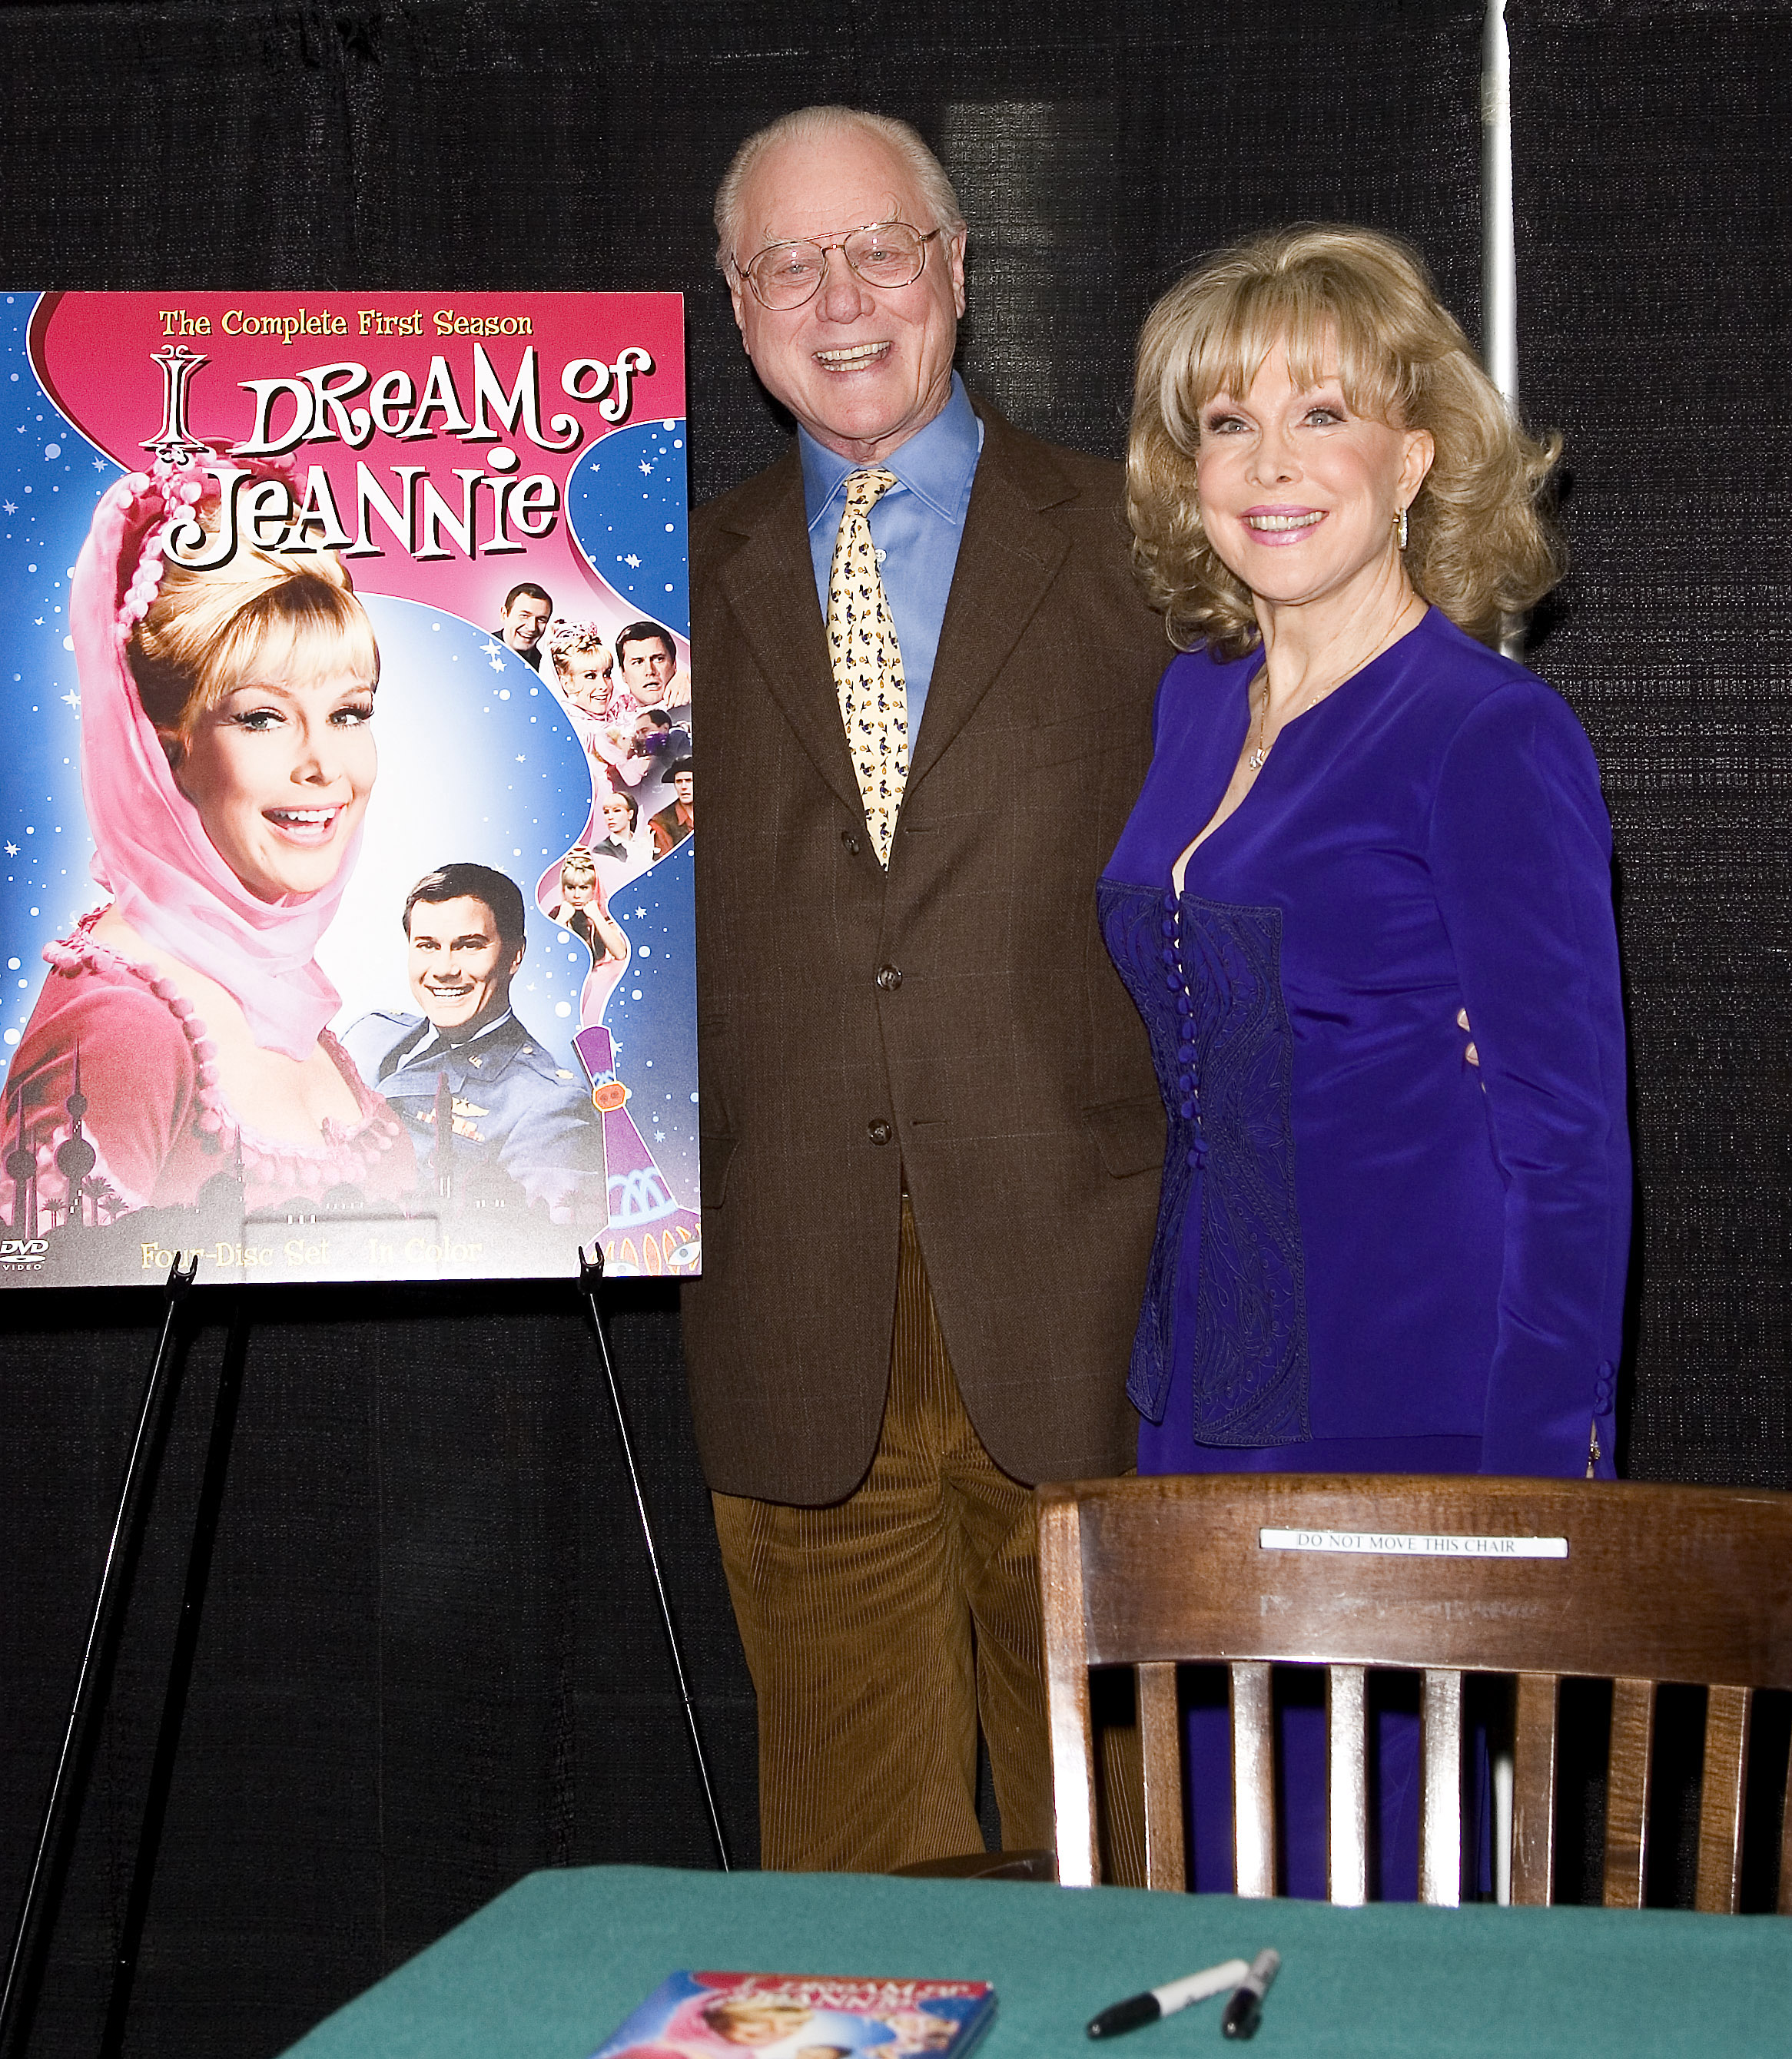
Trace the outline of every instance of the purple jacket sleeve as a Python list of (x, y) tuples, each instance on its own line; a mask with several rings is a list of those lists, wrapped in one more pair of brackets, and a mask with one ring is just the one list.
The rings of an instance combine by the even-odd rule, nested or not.
[(1493, 1150), (1505, 1189), (1503, 1256), (1495, 1348), (1484, 1412), (1483, 1472), (1544, 1477), (1582, 1475), (1596, 1440), (1600, 1476), (1612, 1477), (1614, 1388), (1620, 1347), (1631, 1193), (1621, 987), (1611, 897), (1610, 829), (1591, 748), (1571, 710), (1541, 682), (1516, 679), (1486, 697), (1459, 728), (1446, 755), (1435, 799), (1428, 854), (1480, 1061)]

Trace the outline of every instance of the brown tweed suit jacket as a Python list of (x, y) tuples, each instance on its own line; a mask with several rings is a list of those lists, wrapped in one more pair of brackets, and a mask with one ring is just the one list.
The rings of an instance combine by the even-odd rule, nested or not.
[(1122, 1392), (1152, 1234), (1165, 1128), (1143, 1030), (1099, 939), (1093, 889), (1147, 767), (1152, 694), (1169, 651), (1130, 579), (1117, 467), (1040, 443), (980, 405), (986, 433), (887, 877), (874, 854), (845, 741), (814, 585), (797, 452), (697, 512), (692, 534), (693, 663), (700, 683), (697, 866), (704, 1276), (682, 1289), (685, 1349), (699, 1444), (708, 1483), (719, 1491), (810, 1505), (842, 1499), (858, 1484), (875, 1450), (889, 1371), (904, 1170), (944, 1336), (974, 1423), (998, 1463), (1021, 1480), (1112, 1473), (1133, 1463), (1133, 1418)]

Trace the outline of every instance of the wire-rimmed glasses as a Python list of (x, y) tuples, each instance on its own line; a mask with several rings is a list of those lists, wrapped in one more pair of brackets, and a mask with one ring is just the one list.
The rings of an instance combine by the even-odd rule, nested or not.
[(894, 289), (912, 284), (925, 267), (928, 244), (942, 232), (938, 228), (923, 233), (906, 221), (894, 220), (859, 227), (826, 244), (798, 239), (767, 245), (743, 265), (735, 260), (735, 269), (763, 306), (774, 310), (789, 310), (804, 305), (816, 294), (826, 277), (828, 253), (839, 249), (855, 277), (875, 289)]

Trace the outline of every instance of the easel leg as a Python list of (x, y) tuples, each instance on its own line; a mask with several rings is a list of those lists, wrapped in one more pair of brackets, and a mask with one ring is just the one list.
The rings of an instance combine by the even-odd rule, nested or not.
[(195, 1515), (182, 1601), (128, 1901), (117, 1949), (100, 2059), (120, 2058), (177, 1758), (233, 1447), (249, 1334), (248, 1296), (238, 1289), (219, 1378), (206, 1460)]
[(631, 1482), (693, 1754), (721, 1870), (731, 1870), (727, 1846), (686, 1676), (675, 1620), (664, 1586), (641, 1484), (601, 1318), (597, 1292), (604, 1275), (602, 1244), (595, 1242), (589, 1258), (580, 1248), (580, 1285), (589, 1306), (621, 1444)]
[(145, 1385), (58, 1761), (7, 1966), (4, 1995), (0, 1997), (0, 2055), (22, 2059), (38, 1993), (100, 1726), (103, 1720), (135, 1565), (151, 1507), (154, 1480), (178, 1388), (177, 1359), (174, 1344), (177, 1310), (197, 1270), (196, 1257), (183, 1273), (177, 1253), (165, 1283), (164, 1320), (156, 1356)]

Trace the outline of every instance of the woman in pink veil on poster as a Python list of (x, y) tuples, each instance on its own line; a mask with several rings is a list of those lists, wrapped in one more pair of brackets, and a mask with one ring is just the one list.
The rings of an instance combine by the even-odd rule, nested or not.
[[(215, 571), (183, 564), (209, 546), (216, 489), (197, 463), (173, 466), (121, 480), (102, 497), (71, 581), (71, 627), (82, 689), (82, 775), (97, 882), (112, 898), (45, 954), (51, 970), (8, 1073), (7, 1130), (34, 1150), (39, 1221), (99, 1220), (142, 1207), (190, 1204), (215, 1173), (241, 1180), (245, 1210), (317, 1200), (333, 1189), (389, 1197), (410, 1190), (416, 1169), (404, 1131), (326, 1028), (340, 998), (314, 958), (351, 874), (376, 764), (371, 726), (380, 663), (371, 624), (333, 553), (281, 559), (241, 545)], [(63, 1150), (78, 1122), (93, 1160)]]

